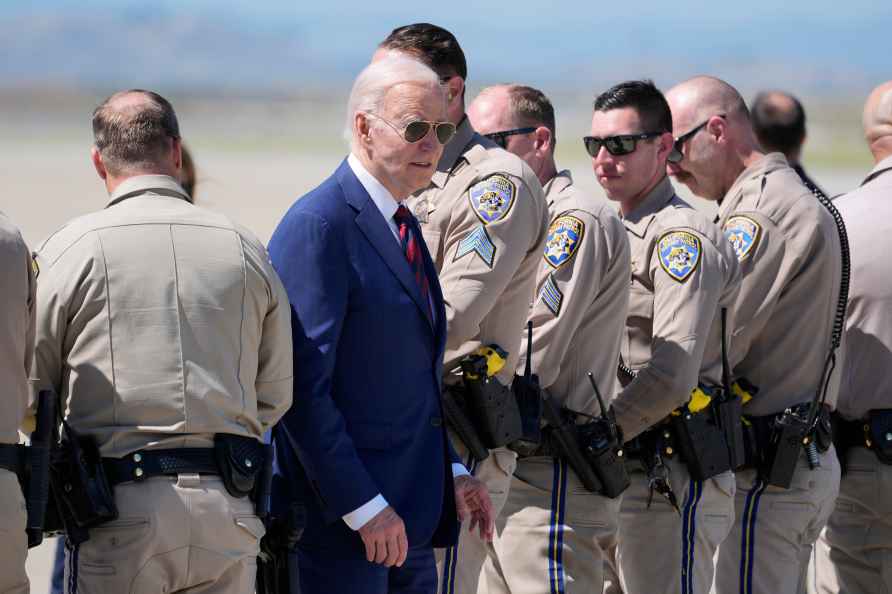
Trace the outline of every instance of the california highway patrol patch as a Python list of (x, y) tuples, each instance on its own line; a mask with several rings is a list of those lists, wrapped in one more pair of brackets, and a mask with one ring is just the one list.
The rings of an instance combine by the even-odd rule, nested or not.
[(502, 175), (494, 175), (470, 187), (468, 194), (471, 206), (478, 218), (486, 225), (500, 220), (506, 216), (510, 210), (516, 197), (516, 187), (514, 183)]
[(493, 264), (496, 248), (488, 234), (484, 225), (480, 225), (473, 230), (463, 239), (459, 243), (453, 261), (456, 261), (470, 253), (476, 253), (491, 269)]
[(698, 266), (702, 250), (700, 239), (692, 233), (684, 231), (675, 231), (664, 234), (659, 240), (657, 247), (662, 268), (674, 279), (680, 282), (685, 282)]
[(556, 318), (559, 314), (562, 306), (563, 294), (559, 289), (553, 277), (553, 275), (549, 274), (539, 293), (539, 298), (554, 315)]
[(572, 258), (580, 245), (585, 228), (584, 222), (574, 216), (564, 215), (555, 219), (548, 230), (544, 252), (544, 258), (548, 264), (554, 268), (558, 268)]
[(741, 215), (737, 215), (729, 218), (725, 224), (723, 230), (726, 237), (731, 244), (737, 256), (739, 261), (743, 261), (749, 255), (759, 239), (761, 232), (761, 228), (759, 224), (749, 217)]

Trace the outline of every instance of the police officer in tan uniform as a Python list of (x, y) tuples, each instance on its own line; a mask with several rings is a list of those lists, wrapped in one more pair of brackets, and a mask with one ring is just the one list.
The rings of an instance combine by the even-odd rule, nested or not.
[[(698, 77), (679, 84), (667, 94), (672, 110), (675, 130), (681, 134), (676, 140), (677, 156), (669, 166), (670, 173), (701, 197), (719, 201), (719, 222), (740, 260), (743, 279), (731, 320), (730, 358), (735, 377), (749, 381), (752, 399), (742, 407), (760, 456), (771, 456), (770, 434), (775, 421), (783, 417), (787, 423), (820, 412), (815, 418), (822, 430), (807, 432), (808, 447), (801, 447), (798, 438), (793, 440), (788, 488), (769, 483), (765, 463), (758, 472), (753, 462), (737, 472), (736, 519), (734, 529), (719, 551), (715, 585), (718, 594), (795, 593), (804, 591), (807, 565), (812, 546), (830, 513), (839, 487), (839, 467), (824, 425), (835, 402), (838, 372), (828, 378), (829, 391), (824, 392), (825, 363), (829, 360), (834, 319), (840, 297), (841, 267), (841, 239), (830, 213), (804, 185), (780, 153), (762, 154), (755, 138), (745, 103), (733, 87), (713, 77)], [(826, 396), (822, 409), (813, 411), (810, 407), (815, 398)]]
[[(558, 405), (585, 415), (598, 416), (602, 413), (586, 373), (591, 371), (607, 403), (617, 389), (616, 366), (628, 303), (629, 246), (622, 223), (609, 203), (578, 190), (568, 170), (558, 171), (554, 162), (555, 122), (553, 106), (541, 91), (521, 85), (502, 85), (484, 89), (469, 106), (468, 115), (475, 129), (525, 160), (544, 186), (550, 222), (537, 278), (537, 295), (529, 317), (533, 325), (531, 346), (524, 337), (517, 374), (525, 374), (527, 347), (532, 346), (531, 370)], [(570, 594), (602, 591), (604, 550), (614, 546), (618, 524), (619, 500), (588, 491), (563, 458), (541, 449), (519, 458), (494, 539), (495, 555), (484, 564), (487, 594), (562, 591)]]
[[(240, 436), (255, 444), (289, 407), (293, 395), (289, 301), (260, 241), (225, 217), (194, 206), (175, 179), (181, 163), (178, 123), (172, 106), (156, 93), (138, 90), (116, 93), (95, 109), (93, 163), (111, 198), (106, 209), (75, 219), (54, 233), (39, 249), (36, 260), (40, 268), (34, 372), (38, 388), (53, 388), (60, 395), (69, 426), (80, 434), (95, 440), (114, 491), (119, 518), (90, 530), (89, 539), (77, 546), (70, 541), (66, 551), (65, 592), (191, 592), (240, 593), (253, 591), (259, 540), (265, 531), (250, 499), (233, 497), (223, 483), (221, 465), (214, 462), (215, 438)], [(257, 464), (232, 454), (246, 473)]]
[[(507, 352), (507, 362), (495, 378), (507, 387), (512, 380), (520, 350), (523, 329), (535, 291), (536, 278), (547, 225), (547, 210), (539, 179), (522, 160), (476, 133), (465, 115), (464, 96), (467, 69), (464, 54), (454, 36), (438, 26), (421, 23), (397, 28), (380, 44), (376, 59), (400, 51), (418, 59), (435, 70), (448, 87), (448, 119), (458, 126), (455, 136), (444, 150), (430, 186), (406, 201), (416, 216), (438, 272), (446, 306), (447, 342), (444, 364), (447, 384), (457, 382), (453, 372), (461, 360), (482, 346), (494, 344)], [(459, 545), (437, 555), (441, 592), (452, 594), (475, 593), (482, 565), (487, 555), (493, 555), (492, 545), (463, 529)], [(474, 474), (487, 485), (492, 500), (493, 516), (497, 517), (505, 501), (517, 456), (506, 448), (494, 449), (483, 462), (468, 460), (468, 450), (457, 438), (452, 441)]]
[(4, 214), (0, 212), (0, 387), (0, 484), (0, 592), (12, 594), (28, 593), (29, 581), (25, 571), (28, 542), (26, 534), (26, 508), (16, 471), (17, 444), (19, 440), (18, 430), (24, 419), (28, 403), (29, 390), (28, 386), (34, 335), (34, 310), (35, 288), (30, 253), (19, 232)]
[(834, 201), (845, 222), (851, 250), (852, 272), (846, 327), (846, 354), (843, 367), (834, 436), (840, 458), (844, 461), (839, 495), (826, 527), (816, 547), (817, 592), (824, 594), (838, 593), (880, 594), (892, 591), (892, 437), (892, 338), (892, 282), (885, 257), (892, 249), (892, 80), (877, 87), (868, 98), (863, 114), (865, 136), (876, 164), (859, 188)]
[(605, 591), (634, 594), (707, 592), (712, 582), (714, 552), (730, 530), (733, 520), (734, 475), (728, 470), (702, 480), (695, 480), (671, 443), (661, 441), (674, 435), (667, 421), (674, 412), (687, 406), (697, 385), (712, 394), (722, 385), (720, 308), (729, 308), (737, 292), (739, 272), (735, 256), (716, 225), (677, 196), (665, 172), (666, 161), (673, 148), (671, 114), (662, 93), (648, 81), (628, 81), (615, 86), (595, 98), (591, 137), (584, 139), (598, 180), (611, 200), (618, 201), (631, 248), (631, 275), (629, 309), (621, 344), (621, 361), (631, 372), (612, 405), (625, 436), (632, 484), (623, 496), (615, 562), (618, 575), (611, 577)]

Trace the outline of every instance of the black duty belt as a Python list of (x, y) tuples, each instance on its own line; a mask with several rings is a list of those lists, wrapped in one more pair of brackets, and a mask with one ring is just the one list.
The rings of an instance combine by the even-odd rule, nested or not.
[(845, 419), (835, 411), (832, 416), (833, 432), (833, 440), (839, 450), (845, 450), (851, 447), (864, 447), (870, 449), (872, 445), (869, 438), (870, 432), (870, 419), (864, 419), (851, 421)]
[(0, 444), (0, 467), (10, 471), (21, 477), (25, 466), (25, 448), (19, 445), (13, 444)]
[(171, 476), (179, 474), (198, 474), (219, 475), (220, 471), (212, 448), (179, 448), (173, 449), (146, 450), (132, 453), (123, 458), (103, 458), (102, 462), (110, 484), (115, 485), (126, 482), (139, 481), (158, 476)]

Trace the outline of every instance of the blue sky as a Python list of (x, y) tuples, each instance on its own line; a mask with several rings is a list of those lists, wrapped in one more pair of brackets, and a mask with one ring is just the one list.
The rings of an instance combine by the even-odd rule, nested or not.
[[(182, 88), (294, 92), (349, 81), (367, 60), (375, 44), (394, 26), (424, 20), (443, 25), (457, 35), (468, 56), (471, 82), (486, 83), (507, 80), (572, 88), (596, 86), (622, 78), (647, 76), (664, 85), (698, 72), (716, 74), (744, 86), (793, 85), (808, 93), (835, 96), (857, 93), (890, 76), (888, 40), (892, 30), (892, 2), (859, 0), (846, 1), (728, 2), (685, 0), (658, 3), (598, 2), (575, 0), (552, 2), (507, 1), (455, 2), (437, 6), (414, 2), (271, 0), (248, 2), (200, 0), (31, 0), (0, 0), (0, 50), (8, 58), (0, 63), (0, 85), (10, 87), (54, 85), (102, 88), (138, 82)], [(469, 7), (461, 14), (455, 6)]]

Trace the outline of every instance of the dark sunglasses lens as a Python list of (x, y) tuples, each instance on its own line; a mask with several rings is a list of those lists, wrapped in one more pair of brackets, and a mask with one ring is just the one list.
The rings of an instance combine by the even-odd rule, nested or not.
[(439, 142), (443, 145), (447, 144), (453, 137), (456, 131), (455, 125), (451, 123), (438, 123), (436, 129), (436, 135)]
[(600, 149), (601, 144), (600, 140), (593, 137), (584, 137), (583, 140), (585, 148), (588, 154), (592, 157), (596, 157)]
[(636, 139), (624, 137), (610, 137), (603, 140), (605, 147), (611, 155), (616, 156), (626, 155), (634, 151), (636, 146)]
[(405, 130), (405, 140), (410, 143), (414, 143), (419, 141), (425, 137), (430, 129), (430, 125), (428, 122), (420, 121), (415, 121), (408, 124)]

